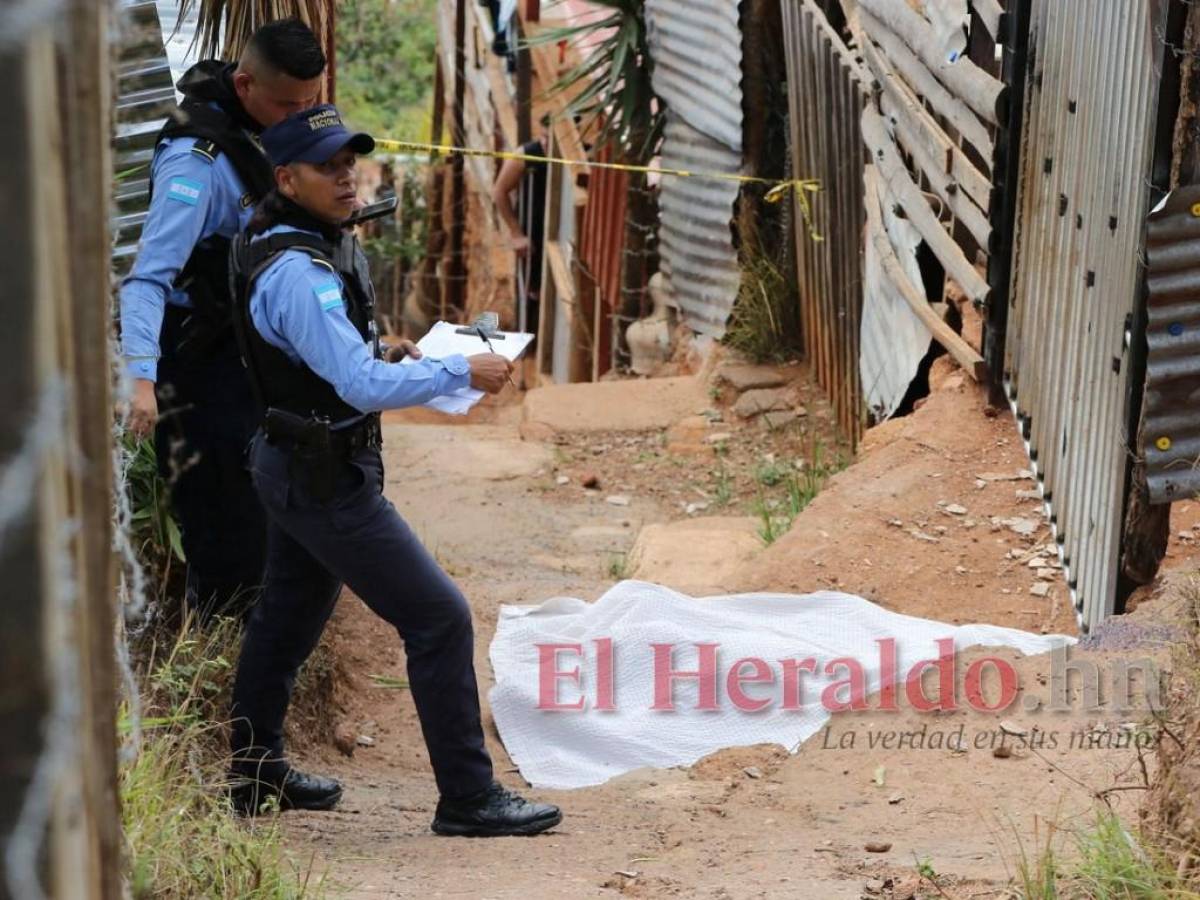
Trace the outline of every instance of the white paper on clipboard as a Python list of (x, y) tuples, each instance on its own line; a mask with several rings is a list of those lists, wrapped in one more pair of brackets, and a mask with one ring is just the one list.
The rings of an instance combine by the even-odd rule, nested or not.
[[(425, 358), (441, 359), (454, 354), (469, 356), (493, 351), (511, 361), (516, 361), (526, 349), (533, 338), (533, 334), (518, 332), (500, 332), (489, 336), (492, 346), (490, 350), (485, 342), (475, 333), (458, 333), (460, 325), (439, 321), (416, 343)], [(484, 392), (468, 387), (449, 394), (437, 397), (422, 405), (452, 415), (464, 415), (484, 396)], [(404, 359), (402, 363), (411, 363), (412, 359)]]

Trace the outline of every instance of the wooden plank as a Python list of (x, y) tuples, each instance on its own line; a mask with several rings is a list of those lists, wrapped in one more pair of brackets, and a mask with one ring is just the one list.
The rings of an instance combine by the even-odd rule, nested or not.
[(921, 60), (895, 35), (864, 9), (860, 8), (858, 14), (860, 23), (868, 30), (870, 36), (864, 35), (860, 27), (858, 44), (865, 48), (873, 40), (878, 43), (889, 60), (894, 71), (898, 71), (908, 82), (913, 92), (928, 101), (937, 113), (945, 117), (961, 135), (975, 147), (983, 158), (990, 160), (995, 154), (994, 143), (987, 128), (962, 99), (956, 96), (932, 75)]
[(866, 189), (867, 237), (878, 252), (885, 274), (901, 294), (913, 312), (929, 330), (934, 338), (949, 352), (973, 380), (981, 383), (986, 377), (986, 367), (981, 356), (937, 314), (926, 298), (924, 291), (913, 285), (901, 265), (883, 225), (881, 183), (878, 171), (874, 166), (867, 166), (864, 171), (864, 182)]
[(996, 43), (1001, 43), (1000, 26), (1001, 17), (1004, 12), (998, 0), (971, 0), (974, 10)]
[(959, 186), (945, 169), (952, 168), (953, 155), (931, 156), (926, 144), (917, 135), (911, 121), (884, 98), (882, 111), (896, 122), (896, 135), (904, 147), (910, 154), (934, 192), (966, 228), (979, 246), (985, 250), (990, 246), (991, 226), (983, 212)]
[[(448, 320), (465, 308), (467, 273), (465, 258), (466, 199), (463, 156), (457, 155), (451, 158), (451, 207), (450, 211), (448, 276), (443, 286), (441, 318)], [(465, 139), (466, 58), (465, 53), (466, 25), (466, 11), (469, 0), (455, 0), (454, 11), (454, 98), (451, 110), (451, 142), (461, 147)]]
[(62, 302), (70, 304), (61, 341), (73, 371), (71, 407), (79, 464), (72, 468), (71, 516), (78, 523), (76, 560), (77, 632), (82, 672), (87, 673), (81, 692), (81, 740), (85, 748), (80, 763), (88, 819), (91, 896), (111, 900), (121, 897), (121, 829), (115, 813), (118, 808), (116, 711), (118, 704), (113, 634), (117, 616), (116, 572), (113, 558), (111, 401), (108, 378), (95, 375), (107, 371), (111, 305), (109, 212), (112, 186), (111, 125), (111, 6), (91, 0), (72, 0), (62, 22), (68, 38), (58, 43), (57, 65), (62, 77), (60, 128), (66, 142), (65, 189), (71, 288)]
[[(576, 347), (579, 324), (577, 297), (575, 286), (562, 244), (556, 240), (547, 240), (545, 247), (546, 272), (552, 287), (554, 307), (554, 331), (544, 337), (551, 346), (551, 374), (556, 382), (561, 380), (571, 383), (582, 380)], [(558, 337), (565, 334), (565, 346), (560, 348)]]
[[(892, 67), (888, 58), (869, 40), (865, 40), (859, 45), (885, 97), (897, 107), (897, 116), (902, 109), (908, 120), (905, 125), (913, 141), (919, 141), (924, 145), (927, 155), (933, 159), (950, 159), (949, 174), (983, 211), (988, 208), (992, 186), (988, 178), (948, 136), (907, 84)], [(987, 137), (985, 129), (982, 136)]]
[(488, 13), (477, 3), (471, 3), (473, 28), (481, 38), (483, 49), (481, 70), (473, 67), (472, 86), (476, 93), (476, 101), (481, 110), (481, 118), (487, 118), (483, 111), (494, 114), (507, 146), (512, 147), (520, 144), (516, 110), (505, 76), (502, 59), (490, 51), (494, 36)]
[[(0, 93), (12, 127), (12, 138), (0, 150), (7, 215), (0, 222), (3, 329), (0, 333), (0, 354), (7, 364), (0, 395), (6, 415), (0, 426), (0, 472), (16, 474), (18, 461), (29, 468), (17, 491), (6, 496), (8, 521), (0, 545), (0, 581), (5, 587), (5, 602), (0, 605), (0, 678), (11, 687), (0, 704), (0, 832), (6, 836), (5, 886), (20, 896), (115, 897), (119, 858), (106, 858), (118, 836), (114, 798), (115, 704), (99, 703), (91, 679), (104, 677), (103, 663), (112, 659), (112, 619), (94, 621), (112, 602), (111, 584), (104, 581), (109, 549), (103, 524), (98, 537), (82, 533), (89, 523), (111, 516), (111, 488), (102, 469), (86, 482), (88, 459), (73, 464), (86, 427), (87, 446), (109, 459), (110, 410), (96, 408), (107, 383), (108, 267), (104, 191), (112, 173), (105, 169), (109, 123), (105, 102), (84, 111), (86, 122), (73, 121), (70, 104), (88, 102), (87, 89), (75, 98), (56, 53), (55, 33), (74, 51), (77, 38), (86, 44), (68, 64), (98, 92), (109, 89), (101, 57), (108, 58), (98, 17), (81, 35), (71, 31), (71, 6), (50, 24), (17, 23), (0, 53)], [(39, 785), (48, 818), (31, 832), (14, 835), (38, 766), (47, 752), (66, 753), (49, 783)], [(68, 188), (78, 166), (97, 178), (70, 201), (87, 223), (99, 224), (99, 235), (80, 222), (82, 246), (69, 242)], [(103, 324), (91, 350), (101, 361), (95, 370), (82, 371), (74, 329), (77, 314)], [(77, 293), (72, 278), (86, 268), (92, 281)], [(78, 156), (84, 145), (96, 158)], [(106, 642), (96, 641), (102, 627)]]
[(956, 280), (969, 298), (978, 303), (985, 303), (990, 293), (988, 284), (945, 230), (928, 205), (923, 195), (907, 171), (891, 138), (887, 133), (883, 119), (873, 108), (864, 109), (862, 120), (862, 133), (881, 177), (908, 217), (946, 269), (947, 274)]
[(554, 282), (556, 291), (566, 306), (573, 309), (576, 305), (577, 295), (574, 280), (571, 276), (570, 266), (567, 261), (560, 242), (555, 240), (547, 240), (545, 247), (545, 256), (548, 262), (549, 273)]
[(518, 41), (516, 84), (516, 100), (517, 144), (523, 144), (533, 139), (534, 135), (533, 120), (533, 68), (522, 16), (516, 16), (513, 21), (515, 26), (514, 30)]
[(565, 313), (567, 320), (568, 343), (567, 374), (568, 381), (572, 383), (589, 381), (592, 368), (590, 311), (584, 308), (580, 291), (581, 285), (576, 282), (574, 268), (568, 260), (566, 252), (561, 242), (548, 239), (545, 245), (545, 256), (549, 264), (549, 272), (553, 280), (560, 312)]
[(936, 35), (927, 21), (904, 2), (893, 0), (859, 0), (860, 9), (867, 11), (876, 23), (867, 27), (877, 41), (882, 31), (890, 32), (900, 38), (920, 59), (928, 70), (986, 121), (996, 125), (1001, 124), (1007, 87), (964, 55), (952, 63), (944, 58), (937, 44)]

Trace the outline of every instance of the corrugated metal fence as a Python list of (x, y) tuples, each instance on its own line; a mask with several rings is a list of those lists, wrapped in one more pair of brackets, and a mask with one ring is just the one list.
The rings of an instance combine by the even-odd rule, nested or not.
[[(646, 11), (654, 63), (654, 89), (667, 105), (668, 118), (661, 154), (663, 167), (704, 172), (737, 173), (742, 169), (742, 47), (738, 3), (731, 0), (647, 0)], [(731, 180), (667, 178), (660, 184), (660, 265), (685, 322), (697, 332), (722, 337), (741, 282), (730, 224), (740, 185)]]
[(117, 90), (114, 164), (117, 175), (114, 197), (117, 212), (112, 226), (115, 242), (114, 263), (119, 273), (124, 273), (132, 264), (148, 205), (149, 166), (153, 153), (155, 139), (176, 99), (172, 74), (164, 44), (164, 37), (154, 0), (124, 2), (119, 11), (121, 43), (117, 71)]
[(1148, 358), (1143, 436), (1149, 495), (1152, 503), (1167, 503), (1200, 494), (1200, 416), (1196, 415), (1200, 399), (1200, 185), (1193, 184), (1177, 189), (1149, 218), (1147, 241), (1148, 289)]
[(807, 357), (818, 382), (830, 398), (839, 426), (855, 446), (862, 433), (864, 408), (859, 376), (859, 330), (862, 312), (863, 272), (861, 239), (864, 229), (863, 168), (867, 155), (858, 125), (866, 101), (867, 79), (814, 0), (785, 0), (783, 8), (789, 87), (792, 171), (820, 180), (821, 191), (807, 195), (814, 226), (824, 240), (814, 241), (804, 226), (798, 198), (795, 234), (800, 295), (802, 336)]
[(1051, 517), (1082, 628), (1088, 629), (1113, 612), (1127, 480), (1130, 384), (1129, 334), (1139, 289), (1141, 233), (1147, 210), (1159, 81), (1157, 61), (1166, 5), (1152, 0), (1074, 0), (1034, 0), (1029, 37), (1033, 67), (1028, 79), (1006, 360), (1007, 385)]
[(193, 49), (197, 9), (194, 4), (188, 17), (178, 23), (178, 0), (123, 0), (119, 10), (120, 46), (117, 69), (117, 90), (114, 165), (117, 178), (114, 193), (116, 212), (112, 225), (115, 243), (113, 258), (116, 271), (122, 275), (132, 264), (148, 207), (149, 185), (149, 164), (152, 159), (155, 139), (177, 99), (174, 84), (190, 62), (188, 51)]

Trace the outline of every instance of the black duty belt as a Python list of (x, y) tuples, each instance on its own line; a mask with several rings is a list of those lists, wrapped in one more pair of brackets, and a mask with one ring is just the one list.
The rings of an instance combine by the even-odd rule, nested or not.
[(337, 454), (349, 457), (363, 449), (378, 449), (382, 446), (380, 420), (378, 415), (370, 415), (363, 421), (348, 428), (331, 430), (330, 435), (330, 446)]
[(272, 408), (267, 411), (264, 430), (269, 443), (287, 448), (291, 447), (300, 448), (313, 452), (324, 452), (334, 457), (347, 458), (364, 449), (378, 449), (381, 445), (380, 418), (378, 414), (366, 415), (360, 420), (344, 427), (332, 426), (327, 419), (316, 417), (302, 417), (280, 409)]

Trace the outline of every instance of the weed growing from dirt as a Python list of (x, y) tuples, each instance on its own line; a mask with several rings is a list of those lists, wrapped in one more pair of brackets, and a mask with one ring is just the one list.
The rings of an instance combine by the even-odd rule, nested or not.
[[(809, 462), (800, 471), (772, 462), (765, 462), (756, 470), (757, 498), (752, 508), (754, 515), (760, 519), (758, 534), (765, 544), (770, 545), (790, 529), (795, 519), (816, 497), (828, 479), (846, 466), (845, 459), (839, 455), (827, 461), (822, 444), (816, 442)], [(780, 485), (785, 487), (784, 499), (767, 497), (764, 488)]]
[[(228, 682), (241, 633), (237, 621), (225, 619), (209, 625), (205, 632), (186, 620), (176, 639), (162, 649), (152, 644), (142, 676), (144, 713), (140, 743), (120, 769), (119, 778), (125, 846), (126, 878), (132, 898), (219, 898), (225, 900), (272, 900), (325, 896), (324, 877), (314, 872), (312, 861), (300, 866), (285, 851), (277, 820), (267, 815), (249, 824), (232, 816), (226, 795), (228, 763), (223, 722), (228, 706)], [(126, 713), (119, 724), (126, 736), (133, 727)]]
[(756, 363), (782, 362), (799, 355), (799, 308), (795, 286), (784, 269), (764, 251), (744, 248), (741, 283), (724, 341), (729, 346), (739, 351)]
[(722, 457), (714, 474), (713, 503), (718, 507), (727, 507), (732, 500), (734, 491), (733, 480), (726, 468)]
[[(1200, 895), (1188, 887), (1166, 855), (1127, 829), (1115, 812), (1105, 808), (1098, 811), (1091, 827), (1072, 833), (1052, 823), (1045, 829), (1044, 838), (1040, 829), (1035, 831), (1034, 846), (1030, 851), (1017, 836), (1016, 889), (1022, 900), (1176, 900), (1197, 900)], [(1065, 854), (1060, 848), (1069, 835), (1075, 851), (1072, 855)]]
[(620, 581), (628, 578), (628, 562), (627, 555), (623, 553), (611, 555), (607, 567), (607, 574), (609, 578), (615, 581)]

